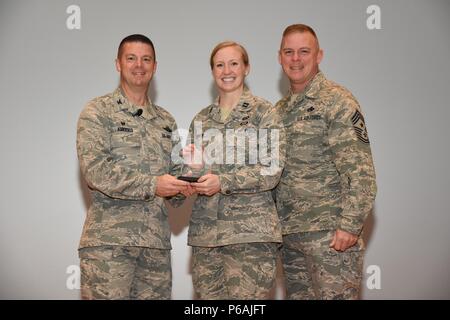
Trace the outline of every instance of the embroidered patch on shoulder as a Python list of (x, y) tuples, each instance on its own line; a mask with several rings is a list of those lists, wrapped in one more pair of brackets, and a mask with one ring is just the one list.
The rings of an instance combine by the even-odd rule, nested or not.
[(353, 127), (359, 140), (363, 142), (368, 144), (369, 140), (367, 131), (364, 119), (361, 113), (357, 110), (352, 117), (352, 119)]

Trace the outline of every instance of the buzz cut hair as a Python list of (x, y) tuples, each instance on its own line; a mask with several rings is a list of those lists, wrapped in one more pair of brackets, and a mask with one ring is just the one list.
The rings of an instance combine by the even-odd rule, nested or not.
[(319, 48), (319, 41), (317, 36), (315, 32), (310, 26), (303, 24), (293, 24), (286, 27), (286, 28), (283, 33), (282, 38), (283, 38), (290, 34), (295, 33), (310, 33), (315, 38), (317, 43), (317, 47)]
[(126, 43), (137, 42), (148, 44), (152, 49), (154, 57), (153, 57), (156, 62), (156, 55), (153, 43), (149, 38), (141, 34), (133, 34), (124, 38), (120, 43), (118, 49), (117, 58), (119, 59), (121, 56), (124, 44)]

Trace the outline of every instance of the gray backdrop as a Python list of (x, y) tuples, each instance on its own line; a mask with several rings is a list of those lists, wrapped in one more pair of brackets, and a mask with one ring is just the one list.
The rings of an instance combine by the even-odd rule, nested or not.
[[(327, 76), (349, 88), (359, 100), (365, 114), (372, 146), (379, 190), (374, 210), (367, 223), (365, 237), (368, 241), (365, 269), (366, 280), (379, 268), (379, 289), (363, 284), (363, 299), (387, 299), (450, 298), (450, 218), (448, 204), (450, 186), (448, 128), (450, 113), (447, 97), (450, 91), (450, 37), (450, 1), (308, 1), (304, 0), (236, 1), (193, 0), (189, 1), (27, 1), (0, 1), (1, 169), (0, 209), (0, 299), (79, 299), (79, 290), (73, 287), (78, 262), (77, 247), (89, 199), (78, 168), (75, 146), (77, 118), (85, 103), (92, 98), (112, 91), (119, 83), (114, 61), (118, 44), (123, 37), (132, 33), (144, 33), (154, 41), (157, 51), (158, 69), (151, 92), (153, 100), (171, 112), (181, 128), (187, 128), (194, 114), (211, 102), (215, 95), (208, 62), (210, 51), (219, 41), (230, 39), (239, 41), (248, 49), (252, 70), (247, 82), (254, 93), (275, 103), (286, 92), (287, 84), (277, 60), (277, 52), (282, 32), (287, 25), (300, 22), (309, 24), (316, 30), (325, 53), (321, 68)], [(173, 298), (192, 299), (192, 288), (189, 266), (190, 250), (186, 245), (186, 235), (191, 203), (171, 212), (173, 271)], [(377, 4), (381, 10), (381, 29), (370, 30), (366, 25), (368, 5)], [(66, 22), (70, 15), (66, 10), (72, 4), (81, 8), (81, 29), (68, 30)], [(282, 289), (279, 285), (273, 296), (283, 298)]]

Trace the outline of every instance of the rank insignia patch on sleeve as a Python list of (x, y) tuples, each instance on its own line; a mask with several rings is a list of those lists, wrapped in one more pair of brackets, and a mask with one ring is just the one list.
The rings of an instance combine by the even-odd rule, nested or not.
[(369, 140), (367, 131), (364, 119), (361, 113), (357, 110), (352, 117), (352, 120), (353, 126), (359, 140), (365, 143), (369, 143)]

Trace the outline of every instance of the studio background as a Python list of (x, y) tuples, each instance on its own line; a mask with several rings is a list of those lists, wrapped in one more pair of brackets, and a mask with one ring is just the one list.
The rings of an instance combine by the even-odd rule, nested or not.
[[(152, 100), (172, 113), (181, 128), (187, 129), (194, 115), (213, 101), (215, 94), (209, 64), (209, 53), (218, 42), (231, 39), (242, 43), (249, 52), (251, 69), (247, 82), (253, 93), (276, 103), (289, 87), (276, 58), (283, 29), (291, 23), (304, 23), (312, 26), (316, 31), (325, 54), (321, 67), (326, 76), (350, 89), (361, 104), (368, 128), (377, 176), (378, 191), (375, 207), (367, 222), (364, 236), (368, 241), (362, 295), (363, 299), (450, 299), (450, 226), (449, 201), (450, 195), (449, 144), (450, 40), (450, 1), (398, 1), (360, 0), (325, 1), (293, 0), (261, 1), (252, 0), (128, 1), (50, 1), (1, 0), (0, 5), (0, 136), (0, 299), (79, 299), (79, 292), (72, 281), (79, 263), (77, 248), (89, 200), (78, 166), (75, 143), (77, 119), (83, 107), (90, 99), (113, 91), (120, 81), (114, 63), (120, 39), (132, 33), (141, 33), (150, 37), (155, 44), (158, 66), (151, 90)], [(181, 208), (170, 212), (173, 252), (173, 299), (191, 299), (190, 249), (186, 244), (191, 201)], [(381, 30), (367, 28), (367, 7), (377, 5), (381, 11)], [(65, 11), (73, 4), (80, 8), (81, 29), (68, 29), (67, 21), (71, 14)], [(379, 269), (380, 288), (371, 288), (365, 283)], [(282, 288), (279, 284), (273, 297), (282, 298)]]

